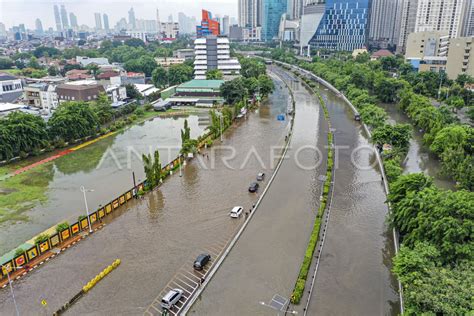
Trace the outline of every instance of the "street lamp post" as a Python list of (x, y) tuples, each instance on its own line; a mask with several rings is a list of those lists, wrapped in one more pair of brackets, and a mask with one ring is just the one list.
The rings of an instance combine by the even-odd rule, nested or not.
[(220, 117), (219, 121), (220, 125), (220, 139), (222, 143), (223, 139), (223, 116), (222, 114), (218, 117)]
[(82, 185), (80, 189), (83, 194), (85, 206), (86, 208), (87, 220), (88, 218), (89, 233), (91, 233), (93, 232), (92, 229), (89, 214), (89, 210), (86, 196), (86, 192), (92, 192), (95, 190), (86, 190), (84, 186), (83, 187)]
[[(16, 301), (12, 285), (12, 283), (8, 269), (6, 269), (3, 265), (0, 267), (4, 268), (7, 273), (7, 275), (9, 286), (13, 301), (15, 307), (16, 315), (18, 316), (20, 315), (19, 312), (18, 306)], [(24, 267), (19, 266), (21, 267), (17, 267), (16, 269), (22, 268)]]
[(179, 176), (182, 177), (182, 155), (180, 155), (179, 168)]

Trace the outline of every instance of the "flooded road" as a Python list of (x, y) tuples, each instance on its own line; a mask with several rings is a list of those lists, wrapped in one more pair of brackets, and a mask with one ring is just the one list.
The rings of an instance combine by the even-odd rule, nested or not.
[[(242, 219), (233, 220), (229, 216), (230, 209), (237, 204), (249, 209), (258, 196), (247, 192), (249, 183), (255, 181), (256, 174), (261, 171), (271, 174), (272, 157), (272, 146), (282, 146), (288, 127), (287, 122), (276, 121), (277, 115), (285, 112), (288, 104), (288, 92), (277, 79), (277, 88), (267, 104), (262, 105), (257, 113), (252, 113), (247, 120), (243, 120), (225, 134), (223, 147), (217, 146), (208, 151), (210, 159), (200, 157), (202, 164), (196, 158), (184, 168), (183, 177), (175, 175), (166, 180), (162, 186), (142, 199), (127, 205), (127, 210), (112, 216), (116, 218), (109, 222), (104, 228), (13, 284), (21, 315), (37, 315), (41, 309), (40, 300), (45, 299), (48, 303), (46, 314), (51, 314), (74, 295), (91, 279), (118, 257), (122, 260), (122, 264), (82, 298), (68, 311), (69, 315), (85, 314), (92, 315), (141, 315), (174, 275), (184, 264), (189, 263), (208, 246), (224, 236), (229, 236), (240, 226)], [(8, 315), (13, 314), (14, 310), (9, 291), (2, 289), (0, 293), (0, 311)], [(258, 152), (259, 158), (248, 154), (252, 151)], [(138, 136), (132, 142), (138, 142)]]
[[(143, 166), (141, 160), (141, 155), (159, 148), (163, 166), (177, 157), (181, 143), (180, 131), (183, 127), (185, 118), (187, 118), (191, 129), (191, 136), (195, 138), (203, 133), (209, 122), (209, 115), (206, 111), (198, 115), (192, 115), (188, 117), (164, 118), (157, 118), (129, 128), (122, 132), (111, 136), (40, 167), (35, 168), (17, 177), (24, 177), (28, 181), (32, 181), (36, 178), (41, 178), (44, 186), (44, 202), (30, 201), (34, 206), (23, 214), (28, 217), (28, 221), (19, 221), (15, 223), (8, 221), (0, 224), (0, 255), (13, 249), (29, 239), (54, 225), (66, 220), (72, 223), (77, 220), (77, 216), (85, 214), (85, 208), (82, 194), (79, 188), (83, 185), (88, 189), (95, 190), (87, 195), (89, 210), (96, 210), (100, 204), (104, 205), (122, 193), (133, 187), (132, 170), (136, 175), (137, 181), (144, 178)], [(5, 184), (0, 181), (0, 188)], [(9, 198), (7, 194), (1, 198)]]
[(261, 303), (269, 304), (274, 295), (280, 295), (284, 301), (290, 297), (305, 251), (319, 204), (319, 197), (321, 193), (321, 183), (318, 179), (320, 174), (325, 172), (325, 158), (321, 157), (315, 147), (322, 153), (327, 153), (324, 148), (327, 144), (327, 126), (315, 96), (309, 93), (300, 83), (292, 82), (290, 77), (281, 71), (277, 71), (290, 85), (295, 94), (296, 107), (293, 133), (287, 155), (273, 181), (245, 230), (223, 263), (190, 311), (188, 315), (274, 315), (278, 312)]
[(391, 262), (394, 252), (391, 229), (386, 224), (388, 209), (385, 203), (386, 198), (379, 170), (374, 153), (360, 124), (354, 121), (353, 114), (343, 101), (321, 85), (320, 92), (327, 103), (332, 126), (335, 130), (334, 137), (336, 147), (335, 176), (334, 195), (327, 233), (313, 292), (308, 311), (308, 315), (395, 315), (399, 313), (399, 306), (396, 281), (390, 272)]
[[(422, 172), (434, 178), (434, 181), (437, 186), (443, 189), (455, 190), (455, 184), (453, 180), (441, 174), (441, 164), (437, 157), (424, 145), (423, 138), (423, 134), (415, 127), (413, 127), (412, 137), (410, 140), (410, 146), (405, 160), (402, 165), (404, 169), (404, 174)], [(403, 123), (412, 125), (412, 123), (405, 113), (394, 104), (380, 104), (381, 107), (385, 109), (389, 117), (389, 120), (393, 123)]]

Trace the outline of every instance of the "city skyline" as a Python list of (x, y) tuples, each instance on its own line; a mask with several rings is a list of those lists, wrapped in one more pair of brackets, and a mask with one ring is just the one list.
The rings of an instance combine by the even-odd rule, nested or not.
[[(45, 1), (23, 0), (19, 1), (7, 0), (0, 0), (0, 23), (4, 23), (7, 29), (20, 24), (25, 24), (26, 28), (31, 29), (35, 29), (35, 23), (36, 19), (40, 19), (43, 25), (44, 30), (51, 28), (56, 29), (54, 13), (54, 5), (57, 5), (59, 9), (64, 5), (68, 13), (73, 13), (77, 19), (79, 25), (95, 26), (95, 12), (101, 12), (107, 14), (109, 19), (110, 27), (114, 25), (122, 18), (128, 19), (128, 12), (132, 6), (137, 19), (156, 19), (156, 9), (160, 10), (160, 17), (162, 21), (167, 20), (169, 15), (173, 16), (174, 21), (178, 21), (178, 13), (181, 12), (191, 17), (194, 16), (199, 18), (201, 14), (201, 9), (207, 9), (212, 11), (216, 15), (237, 17), (237, 0), (204, 1), (186, 0), (179, 0), (175, 1), (167, 0), (118, 1), (106, 0), (99, 3), (91, 0), (77, 1), (78, 0), (55, 1)], [(92, 12), (88, 3), (95, 5)]]

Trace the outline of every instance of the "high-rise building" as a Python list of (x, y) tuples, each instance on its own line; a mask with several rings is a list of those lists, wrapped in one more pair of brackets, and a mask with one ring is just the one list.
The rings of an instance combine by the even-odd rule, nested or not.
[(160, 33), (161, 39), (170, 40), (176, 39), (178, 37), (180, 26), (179, 28), (179, 23), (175, 22), (162, 22), (160, 26)]
[(134, 29), (136, 28), (136, 22), (135, 15), (133, 7), (128, 11), (128, 13), (129, 21), (128, 21), (130, 25), (131, 28)]
[(397, 44), (400, 34), (400, 30), (402, 6), (403, 0), (372, 0), (369, 36), (369, 45), (381, 48), (388, 48), (389, 46), (393, 46)]
[(54, 5), (54, 13), (56, 29), (59, 32), (61, 32), (63, 28), (62, 29), (62, 25), (59, 11), (59, 7), (56, 5)]
[(422, 32), (418, 32), (410, 33), (407, 39), (405, 58), (416, 70), (421, 71), (443, 72), (446, 71), (446, 67), (449, 41), (449, 35), (447, 31), (424, 31)]
[(95, 19), (95, 29), (98, 30), (102, 30), (102, 21), (101, 14), (99, 13), (94, 13)]
[(474, 36), (474, 0), (467, 0), (466, 6), (465, 13), (463, 17), (463, 23), (462, 32), (461, 36), (465, 37)]
[(404, 0), (401, 16), (401, 22), (400, 35), (397, 50), (403, 52), (405, 48), (407, 38), (410, 33), (428, 31), (447, 31), (449, 38), (457, 37), (462, 34), (463, 24), (463, 19), (468, 9), (468, 0)]
[(302, 14), (303, 14), (303, 8), (306, 1), (304, 0), (288, 0), (288, 5), (287, 12), (289, 16), (290, 19), (295, 20), (300, 19)]
[(62, 25), (63, 29), (66, 30), (69, 28), (68, 16), (67, 12), (65, 8), (65, 5), (61, 5), (61, 10), (60, 10)]
[(212, 13), (211, 12), (206, 10), (202, 10), (202, 17), (201, 24), (196, 27), (197, 36), (200, 37), (204, 37), (210, 35), (219, 35), (220, 33), (220, 26), (217, 20), (213, 19)]
[(73, 29), (77, 30), (79, 26), (78, 27), (78, 23), (76, 15), (74, 13), (70, 12), (69, 15), (70, 24)]
[(196, 32), (196, 20), (194, 17), (190, 17), (186, 16), (187, 15), (179, 11), (178, 16), (178, 20), (180, 28), (180, 33), (185, 34), (190, 34)]
[[(344, 50), (349, 51), (366, 46), (367, 42), (370, 8), (370, 0), (327, 0), (325, 4), (325, 11), (314, 34), (309, 42), (311, 47), (328, 49), (333, 50)], [(315, 8), (318, 8), (317, 2)]]
[(41, 20), (38, 17), (35, 21), (35, 33), (39, 35), (42, 35), (44, 32)]
[(262, 7), (262, 41), (270, 41), (278, 38), (280, 22), (282, 15), (287, 13), (287, 0), (263, 0)]
[(105, 31), (107, 31), (107, 33), (110, 29), (109, 23), (109, 19), (107, 14), (103, 14), (103, 19), (104, 25), (103, 23)]
[(222, 26), (222, 34), (225, 35), (229, 35), (230, 23), (230, 17), (227, 15), (225, 15), (222, 20), (223, 21)]
[(239, 0), (238, 5), (239, 22), (239, 26), (244, 27), (249, 27), (254, 28), (262, 25), (262, 0)]
[(226, 77), (239, 75), (241, 67), (238, 59), (230, 57), (230, 43), (228, 37), (218, 37), (210, 35), (208, 37), (196, 39), (194, 43), (195, 56), (194, 67), (194, 71), (195, 79), (206, 79), (206, 72), (210, 70), (217, 69), (221, 71)]

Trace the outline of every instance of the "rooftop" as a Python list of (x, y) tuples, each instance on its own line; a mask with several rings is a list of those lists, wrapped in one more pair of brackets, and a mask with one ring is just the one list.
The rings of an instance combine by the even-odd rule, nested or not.
[(224, 82), (224, 80), (203, 80), (195, 79), (179, 85), (179, 88), (192, 89), (204, 88), (215, 89), (219, 89), (220, 87)]
[(18, 78), (10, 74), (6, 73), (0, 73), (0, 81), (13, 80), (14, 80)]
[(394, 54), (389, 51), (384, 49), (380, 49), (382, 50), (379, 50), (375, 52), (370, 56), (373, 57), (383, 57), (394, 56), (392, 55)]

